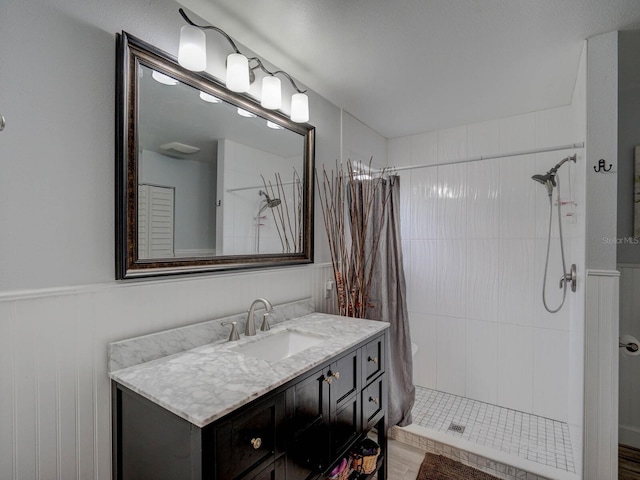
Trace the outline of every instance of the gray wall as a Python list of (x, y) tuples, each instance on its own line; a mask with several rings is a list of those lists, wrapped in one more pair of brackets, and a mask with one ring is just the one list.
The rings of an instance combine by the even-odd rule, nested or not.
[[(0, 112), (6, 117), (7, 127), (0, 135), (0, 158), (2, 162), (0, 187), (0, 291), (111, 282), (114, 278), (114, 205), (115, 33), (124, 30), (172, 54), (177, 55), (179, 31), (184, 22), (177, 11), (180, 5), (170, 0), (86, 0), (3, 0), (0, 16)], [(340, 154), (340, 109), (310, 91), (311, 123), (317, 127), (316, 162), (333, 164)], [(321, 219), (316, 220), (316, 261), (326, 261), (328, 257)]]
[(634, 147), (640, 144), (640, 31), (624, 31), (619, 33), (619, 48), (618, 53), (619, 71), (618, 83), (619, 87), (618, 96), (618, 218), (617, 237), (623, 241), (617, 246), (617, 263), (640, 263), (640, 245), (633, 237), (633, 189), (634, 167)]
[[(175, 55), (182, 20), (177, 11), (179, 5), (169, 0), (2, 0), (0, 7), (0, 111), (8, 122), (0, 137), (0, 363), (0, 479), (111, 479), (110, 394), (105, 353), (109, 342), (245, 311), (253, 298), (266, 297), (276, 304), (311, 296), (322, 309), (322, 280), (332, 273), (322, 265), (329, 257), (321, 216), (316, 211), (315, 250), (316, 265), (141, 282), (114, 282), (114, 205), (115, 33), (124, 30)], [(340, 109), (310, 91), (311, 123), (317, 127), (316, 165), (333, 165), (340, 154)]]
[(175, 159), (158, 153), (146, 150), (142, 152), (140, 166), (140, 183), (171, 187), (175, 187), (175, 243), (174, 248), (178, 250), (191, 249), (216, 249), (216, 236), (215, 232), (216, 222), (216, 163), (208, 163), (185, 159)]
[[(611, 32), (589, 38), (587, 50), (587, 137), (586, 222), (587, 243), (586, 248), (586, 265), (587, 269), (616, 270), (616, 248), (614, 239), (616, 234), (617, 179), (617, 126), (618, 58), (617, 54), (618, 44), (618, 32)], [(607, 163), (613, 165), (611, 173), (596, 173), (592, 168), (598, 165), (599, 159), (605, 159)]]

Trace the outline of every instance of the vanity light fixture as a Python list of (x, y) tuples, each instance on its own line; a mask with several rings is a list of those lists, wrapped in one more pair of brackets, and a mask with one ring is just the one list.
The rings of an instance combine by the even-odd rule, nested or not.
[(194, 26), (186, 25), (181, 28), (179, 48), (178, 61), (181, 65), (190, 70), (195, 71), (204, 71), (206, 68), (206, 37), (204, 31)]
[(267, 126), (272, 129), (277, 130), (282, 129), (282, 127), (276, 123), (269, 121), (267, 121)]
[[(226, 65), (226, 85), (229, 90), (240, 93), (248, 92), (252, 83), (255, 79), (255, 70), (259, 68), (266, 74), (262, 81), (261, 105), (265, 108), (274, 110), (281, 108), (282, 102), (281, 81), (275, 75), (281, 75), (287, 78), (296, 91), (291, 98), (291, 120), (297, 123), (305, 123), (309, 121), (309, 111), (307, 90), (301, 90), (287, 72), (280, 70), (273, 72), (267, 69), (258, 57), (247, 57), (241, 53), (235, 43), (228, 34), (221, 29), (211, 25), (198, 25), (192, 22), (181, 7), (179, 12), (188, 25), (181, 27), (178, 61), (184, 68), (194, 71), (203, 71), (206, 67), (206, 39), (204, 30), (210, 29), (218, 32), (228, 41), (234, 52), (228, 55)], [(196, 35), (196, 30), (202, 35)]]

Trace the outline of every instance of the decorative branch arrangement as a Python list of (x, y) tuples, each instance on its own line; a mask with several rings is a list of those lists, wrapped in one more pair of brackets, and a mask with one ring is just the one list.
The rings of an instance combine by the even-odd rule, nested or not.
[[(283, 253), (300, 252), (303, 250), (303, 182), (294, 168), (291, 182), (283, 183), (280, 173), (275, 173), (275, 186), (270, 180), (268, 183), (264, 176), (261, 175), (265, 190), (271, 198), (276, 198), (281, 200), (279, 204), (270, 209), (273, 216), (275, 226), (281, 242)], [(292, 185), (291, 194), (287, 195), (284, 186), (287, 184)], [(289, 200), (293, 204), (291, 208), (289, 206)]]
[[(370, 298), (374, 269), (384, 221), (379, 212), (374, 211), (376, 201), (382, 202), (382, 212), (386, 207), (386, 203), (389, 198), (389, 189), (379, 188), (384, 181), (384, 170), (373, 178), (367, 175), (365, 178), (353, 168), (351, 161), (347, 161), (346, 170), (336, 162), (336, 172), (332, 171), (328, 173), (323, 166), (322, 180), (316, 171), (316, 178), (324, 222), (330, 250), (337, 292), (338, 314), (358, 318), (366, 318), (367, 310), (371, 307)], [(372, 169), (369, 161), (369, 171)]]

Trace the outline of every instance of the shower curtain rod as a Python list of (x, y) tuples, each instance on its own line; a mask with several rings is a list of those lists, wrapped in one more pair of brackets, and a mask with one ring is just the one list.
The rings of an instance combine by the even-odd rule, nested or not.
[[(227, 193), (233, 193), (233, 192), (249, 190), (254, 189), (265, 189), (264, 185), (260, 185), (256, 186), (251, 186), (243, 187), (231, 188), (226, 190)], [(283, 182), (279, 184), (281, 185), (292, 185), (298, 183), (294, 181), (287, 181), (289, 182)]]
[[(498, 154), (474, 157), (446, 162), (442, 163), (413, 165), (401, 167), (389, 167), (383, 172), (387, 174), (391, 174), (399, 171), (410, 170), (421, 168), (433, 167), (457, 164), (468, 163), (477, 161), (525, 155), (573, 149), (579, 149), (584, 148), (584, 142), (570, 144), (557, 146), (512, 152), (510, 153)], [(382, 173), (384, 170), (379, 170), (375, 173)]]

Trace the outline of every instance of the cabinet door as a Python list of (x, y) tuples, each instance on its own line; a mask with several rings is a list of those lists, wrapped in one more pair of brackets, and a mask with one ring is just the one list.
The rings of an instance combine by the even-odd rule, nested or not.
[(302, 480), (315, 477), (326, 468), (330, 461), (329, 410), (329, 385), (323, 370), (317, 370), (287, 390), (287, 480)]
[(269, 465), (265, 468), (260, 467), (250, 472), (249, 474), (242, 478), (242, 480), (285, 480), (285, 457), (281, 457), (273, 463)]
[(256, 467), (263, 468), (263, 463), (274, 459), (276, 451), (276, 431), (282, 422), (284, 415), (284, 395), (278, 395), (268, 401), (242, 409), (230, 419), (217, 426), (215, 435), (216, 478), (220, 480), (228, 480), (245, 476)]
[(327, 378), (330, 382), (331, 416), (331, 450), (333, 456), (340, 454), (345, 448), (360, 432), (359, 402), (358, 393), (361, 379), (360, 370), (360, 352), (356, 350), (332, 363), (326, 374)]

